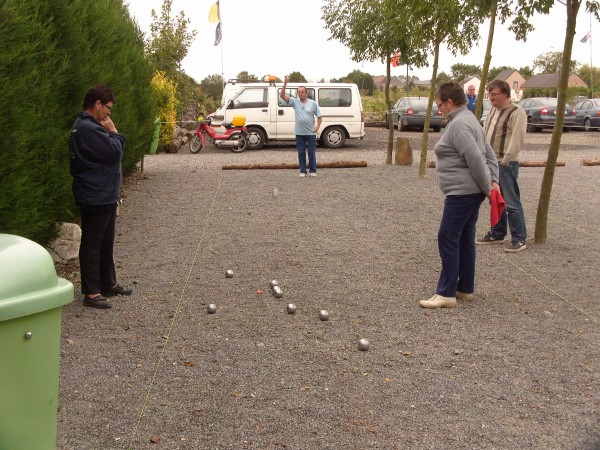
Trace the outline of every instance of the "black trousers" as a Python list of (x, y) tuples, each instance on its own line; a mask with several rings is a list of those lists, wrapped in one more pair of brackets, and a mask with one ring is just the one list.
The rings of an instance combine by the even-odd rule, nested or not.
[(81, 290), (84, 295), (96, 294), (109, 289), (117, 284), (113, 252), (114, 247), (117, 203), (108, 205), (93, 206), (80, 204), (82, 237), (79, 252), (81, 279)]

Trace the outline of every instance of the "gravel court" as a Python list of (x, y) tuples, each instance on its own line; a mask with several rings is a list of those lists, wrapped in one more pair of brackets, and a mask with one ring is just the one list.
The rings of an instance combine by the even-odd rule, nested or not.
[[(85, 309), (75, 302), (65, 308), (58, 448), (520, 448), (524, 447), (592, 448), (597, 441), (598, 325), (565, 302), (555, 298), (503, 260), (504, 254), (488, 247), (478, 253), (478, 300), (453, 310), (423, 312), (415, 303), (434, 289), (439, 267), (435, 238), (443, 199), (430, 169), (425, 180), (416, 179), (416, 168), (389, 167), (374, 163), (367, 169), (326, 169), (315, 179), (299, 179), (295, 171), (209, 171), (194, 166), (202, 154), (177, 167), (178, 155), (157, 155), (172, 160), (164, 169), (147, 163), (145, 173), (128, 182), (124, 212), (119, 220), (117, 249), (121, 280), (138, 280), (134, 297), (121, 299), (108, 315)], [(584, 185), (593, 186), (595, 168), (567, 167), (557, 169), (552, 208), (562, 220), (549, 222), (550, 243), (510, 256), (561, 293), (578, 292), (570, 298), (590, 311), (594, 303), (592, 281), (582, 287), (581, 279), (598, 279), (594, 259), (598, 246), (581, 232), (597, 220), (597, 199), (560, 196), (561, 191)], [(529, 229), (532, 234), (542, 169), (522, 169), (520, 177)], [(256, 295), (274, 276), (283, 284), (285, 298), (277, 301), (268, 293)], [(188, 283), (187, 275), (206, 223), (205, 239)], [(372, 341), (370, 352), (358, 352), (355, 341), (364, 336)], [(299, 304), (298, 314), (289, 317), (282, 308), (288, 300)], [(315, 315), (321, 307), (331, 310), (331, 321), (321, 323)], [(207, 316), (204, 305), (213, 300), (220, 307), (216, 315)], [(224, 269), (231, 266), (237, 275), (226, 281)], [(484, 205), (480, 222), (484, 231), (487, 211)], [(365, 151), (358, 147), (353, 158), (361, 159)], [(279, 187), (279, 196), (272, 198), (272, 187)], [(152, 435), (160, 436), (159, 443), (149, 443)]]

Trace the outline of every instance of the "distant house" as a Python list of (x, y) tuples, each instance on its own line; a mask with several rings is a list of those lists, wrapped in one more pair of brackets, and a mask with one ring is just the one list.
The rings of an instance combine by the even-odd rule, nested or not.
[(494, 79), (504, 81), (508, 83), (511, 89), (511, 101), (521, 101), (523, 94), (522, 87), (526, 80), (520, 73), (517, 69), (508, 69), (502, 71), (498, 73)]
[[(559, 81), (559, 73), (553, 74), (541, 74), (535, 75), (525, 81), (521, 86), (522, 89), (529, 88), (557, 88)], [(573, 71), (569, 76), (568, 83), (568, 87), (575, 87), (588, 88), (587, 84)]]
[(478, 92), (480, 87), (481, 81), (480, 77), (476, 75), (471, 75), (458, 83), (463, 89), (466, 94), (467, 90), (470, 85), (474, 85), (475, 87), (476, 92)]
[(430, 89), (431, 87), (431, 81), (429, 80), (416, 80), (412, 82), (414, 83), (415, 87), (420, 88)]
[[(375, 88), (381, 91), (385, 91), (386, 80), (387, 76), (374, 76), (372, 77)], [(405, 85), (401, 79), (397, 77), (390, 77), (390, 88), (395, 86), (399, 89), (403, 89)]]

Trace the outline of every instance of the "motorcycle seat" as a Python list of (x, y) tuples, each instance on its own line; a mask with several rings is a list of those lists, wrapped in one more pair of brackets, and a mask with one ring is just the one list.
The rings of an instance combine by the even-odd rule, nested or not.
[(231, 122), (222, 122), (221, 125), (223, 127), (226, 129), (229, 129), (234, 127)]

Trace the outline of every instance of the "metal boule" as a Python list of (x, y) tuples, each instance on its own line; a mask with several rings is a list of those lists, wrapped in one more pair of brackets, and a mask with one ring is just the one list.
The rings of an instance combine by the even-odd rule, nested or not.
[(216, 313), (217, 309), (216, 305), (211, 303), (207, 305), (207, 312), (210, 314), (212, 314)]
[(279, 286), (279, 282), (275, 279), (273, 279), (272, 281), (271, 279), (270, 286), (272, 288), (276, 287), (274, 286)]
[(277, 187), (274, 187), (272, 191), (272, 194), (273, 198), (277, 197), (279, 193), (279, 191)]
[(273, 295), (277, 298), (282, 298), (283, 296), (283, 292), (280, 286), (274, 286), (273, 289)]
[(370, 343), (369, 342), (368, 340), (363, 338), (359, 340), (358, 345), (359, 350), (363, 351), (367, 351), (369, 348)]
[(225, 274), (226, 278), (232, 278), (233, 276), (233, 270), (229, 269), (227, 270), (226, 270)]
[(325, 321), (329, 320), (329, 312), (326, 310), (321, 310), (319, 313), (319, 317), (321, 321)]
[(291, 303), (286, 306), (286, 310), (288, 314), (295, 314), (297, 308), (295, 307), (297, 306)]

